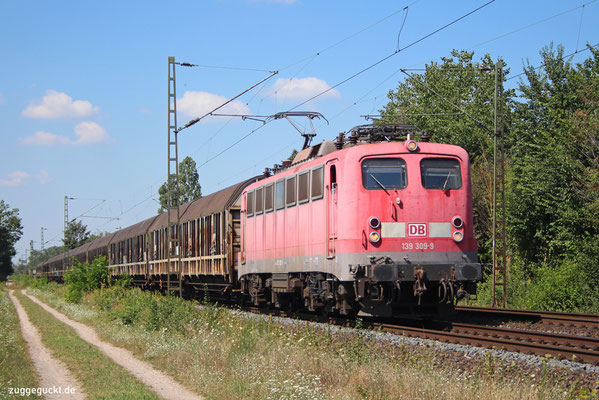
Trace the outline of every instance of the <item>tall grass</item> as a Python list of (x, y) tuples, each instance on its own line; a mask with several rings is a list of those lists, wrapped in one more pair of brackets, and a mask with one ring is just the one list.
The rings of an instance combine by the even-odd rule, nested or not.
[(400, 346), (373, 340), (362, 331), (350, 332), (299, 322), (283, 325), (268, 319), (258, 318), (208, 304), (199, 306), (190, 302), (134, 289), (112, 288), (99, 289), (83, 297), (80, 304), (68, 304), (60, 295), (65, 289), (56, 288), (51, 291), (33, 291), (46, 301), (60, 308), (72, 317), (94, 326), (104, 339), (126, 348), (210, 399), (412, 399), (467, 399), (562, 398), (575, 397), (577, 388), (556, 384), (551, 373), (541, 380), (511, 373), (501, 360), (473, 362), (468, 372), (437, 359), (436, 350), (417, 349), (407, 345)]

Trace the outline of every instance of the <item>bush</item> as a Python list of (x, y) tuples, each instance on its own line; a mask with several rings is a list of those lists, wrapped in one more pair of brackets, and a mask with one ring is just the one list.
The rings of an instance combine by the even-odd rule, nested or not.
[(536, 277), (529, 286), (526, 301), (528, 308), (540, 310), (563, 311), (578, 311), (587, 308), (593, 297), (593, 293), (586, 280), (584, 272), (580, 270), (575, 262), (571, 261), (565, 261), (555, 269), (544, 267), (537, 271)]
[(47, 278), (48, 277), (43, 277), (36, 279), (32, 279), (28, 286), (39, 289), (44, 289), (48, 286), (49, 282)]
[(165, 296), (141, 290), (139, 288), (127, 289), (118, 286), (108, 287), (94, 291), (90, 298), (92, 304), (104, 311), (108, 311), (111, 319), (119, 321), (122, 325), (139, 325), (144, 329), (148, 331), (162, 330), (184, 332), (197, 314), (194, 303), (174, 296)]
[(87, 262), (83, 263), (79, 262), (65, 273), (64, 279), (67, 286), (67, 292), (65, 296), (66, 300), (74, 303), (78, 303), (84, 294), (93, 290), (109, 284), (110, 280), (110, 273), (107, 268), (108, 262), (104, 256), (99, 256), (94, 259), (91, 264)]

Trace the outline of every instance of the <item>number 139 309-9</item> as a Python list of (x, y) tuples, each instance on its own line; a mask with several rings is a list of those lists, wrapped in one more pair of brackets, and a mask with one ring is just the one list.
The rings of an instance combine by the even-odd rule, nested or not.
[(409, 242), (407, 243), (402, 243), (402, 250), (433, 250), (434, 248), (434, 243), (430, 242)]

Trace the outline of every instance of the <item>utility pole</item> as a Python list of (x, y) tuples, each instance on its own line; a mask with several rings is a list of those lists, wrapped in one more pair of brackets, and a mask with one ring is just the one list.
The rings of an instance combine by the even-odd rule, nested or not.
[[(168, 199), (167, 209), (168, 221), (168, 226), (167, 233), (168, 237), (167, 262), (167, 292), (178, 285), (179, 296), (182, 296), (181, 267), (181, 244), (179, 228), (180, 222), (179, 195), (179, 172), (178, 157), (177, 126), (176, 99), (175, 62), (175, 57), (168, 57), (168, 64), (169, 73), (168, 78), (168, 142), (167, 177)], [(177, 276), (178, 283), (175, 286), (171, 280), (171, 267), (174, 263), (174, 271)]]
[(492, 290), (493, 300), (493, 307), (501, 307), (505, 308), (507, 304), (507, 289), (506, 285), (507, 281), (506, 238), (505, 226), (506, 222), (505, 201), (505, 154), (504, 131), (503, 65), (503, 61), (499, 60), (495, 65), (495, 91), (494, 146), (493, 187), (493, 282)]
[(64, 198), (64, 224), (63, 237), (66, 241), (66, 233), (68, 226), (68, 200), (70, 199), (69, 197), (65, 195)]
[(66, 239), (66, 232), (69, 226), (68, 206), (68, 202), (69, 200), (73, 200), (76, 198), (72, 198), (65, 195), (64, 200), (64, 225), (63, 238)]
[(66, 234), (68, 227), (69, 223), (68, 212), (68, 200), (70, 200), (75, 199), (69, 197), (65, 195), (64, 200), (64, 221), (63, 242), (63, 246), (65, 251), (63, 253), (63, 264), (62, 268), (66, 270), (67, 258), (67, 252), (68, 250), (66, 246)]
[(45, 243), (44, 238), (44, 231), (47, 228), (41, 227), (41, 238), (40, 245), (42, 254), (44, 251), (44, 247)]

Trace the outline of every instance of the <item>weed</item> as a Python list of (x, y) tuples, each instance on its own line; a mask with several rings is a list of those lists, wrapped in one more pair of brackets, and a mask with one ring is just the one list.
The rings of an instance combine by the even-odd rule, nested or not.
[(494, 353), (490, 351), (484, 355), (484, 361), (483, 366), (484, 372), (488, 377), (493, 378), (495, 377), (496, 369), (496, 359)]

